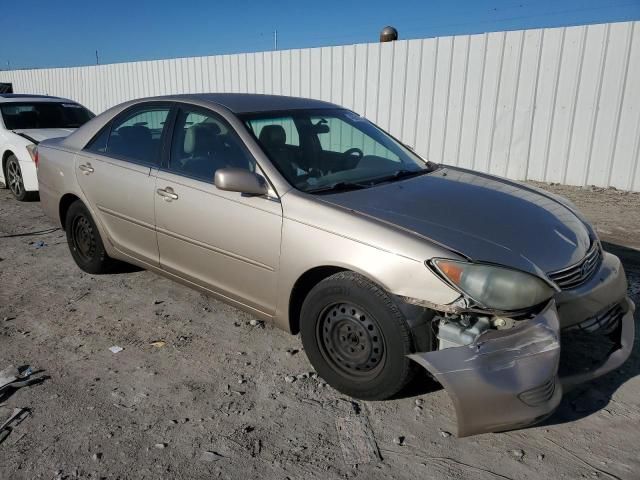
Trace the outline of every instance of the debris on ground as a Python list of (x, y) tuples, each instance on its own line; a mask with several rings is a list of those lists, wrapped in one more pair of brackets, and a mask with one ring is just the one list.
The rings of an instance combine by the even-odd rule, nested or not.
[(451, 433), (447, 431), (442, 430), (441, 429), (439, 433), (441, 437), (446, 438), (451, 437)]
[(4, 397), (10, 389), (16, 389), (40, 383), (49, 378), (48, 376), (34, 377), (34, 374), (42, 373), (39, 371), (35, 371), (29, 366), (18, 368), (13, 366), (9, 366), (0, 372), (0, 400)]
[(163, 442), (161, 443), (157, 443), (153, 446), (157, 449), (163, 449), (167, 447), (167, 444)]
[(113, 353), (116, 354), (124, 350), (125, 349), (119, 346), (113, 346), (108, 349)]
[(223, 456), (216, 452), (212, 451), (206, 451), (201, 454), (200, 460), (206, 462), (214, 462), (222, 458), (223, 458)]
[(287, 383), (293, 383), (296, 379), (296, 377), (292, 375), (288, 375), (284, 378)]
[(161, 348), (165, 346), (166, 346), (166, 342), (161, 340), (157, 340), (150, 343), (150, 347), (151, 346), (158, 348)]
[(0, 426), (0, 443), (4, 442), (4, 441), (9, 435), (12, 432), (13, 428), (23, 421), (30, 413), (30, 410), (26, 408), (14, 408), (12, 413), (7, 420), (3, 422)]
[(525, 452), (521, 449), (514, 449), (510, 451), (510, 454), (515, 458), (519, 460), (520, 460), (525, 456)]

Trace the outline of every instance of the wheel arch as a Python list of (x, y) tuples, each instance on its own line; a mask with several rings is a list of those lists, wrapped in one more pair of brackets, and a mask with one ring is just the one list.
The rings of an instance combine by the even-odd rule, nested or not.
[(296, 281), (291, 291), (288, 310), (289, 324), (289, 331), (294, 335), (300, 332), (300, 315), (304, 301), (307, 296), (313, 287), (326, 278), (343, 271), (350, 271), (346, 268), (333, 265), (323, 265), (314, 267), (304, 272)]
[(8, 149), (3, 152), (1, 165), (3, 176), (6, 181), (6, 164), (10, 156), (15, 156), (15, 155), (12, 150)]
[(59, 204), (58, 210), (61, 226), (64, 231), (66, 222), (66, 216), (70, 206), (77, 200), (80, 200), (80, 198), (74, 194), (68, 193), (61, 197)]

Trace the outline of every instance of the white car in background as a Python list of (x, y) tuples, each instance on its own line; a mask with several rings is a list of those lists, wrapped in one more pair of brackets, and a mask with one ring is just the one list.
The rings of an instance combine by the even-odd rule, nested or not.
[(36, 147), (41, 140), (57, 137), (65, 137), (92, 118), (94, 114), (81, 105), (71, 100), (49, 96), (18, 94), (0, 94), (0, 184), (10, 189), (16, 199), (23, 201), (36, 198), (38, 190), (38, 185), (36, 169), (38, 161)]

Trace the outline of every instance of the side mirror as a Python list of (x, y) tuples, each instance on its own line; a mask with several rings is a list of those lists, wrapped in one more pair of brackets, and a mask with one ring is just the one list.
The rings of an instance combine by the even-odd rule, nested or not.
[(235, 168), (222, 168), (215, 171), (214, 183), (217, 188), (221, 190), (237, 192), (253, 195), (266, 195), (268, 192), (268, 185), (265, 179), (260, 175), (245, 169)]

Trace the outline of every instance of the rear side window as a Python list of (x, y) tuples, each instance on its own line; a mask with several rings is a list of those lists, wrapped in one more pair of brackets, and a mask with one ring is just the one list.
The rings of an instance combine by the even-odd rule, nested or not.
[(163, 130), (171, 108), (167, 107), (152, 107), (135, 110), (115, 119), (110, 128), (105, 128), (87, 145), (86, 150), (117, 157), (122, 157), (137, 163), (159, 165)]
[(107, 145), (109, 137), (110, 131), (109, 125), (107, 126), (89, 143), (85, 149), (94, 152), (105, 154), (107, 151)]

